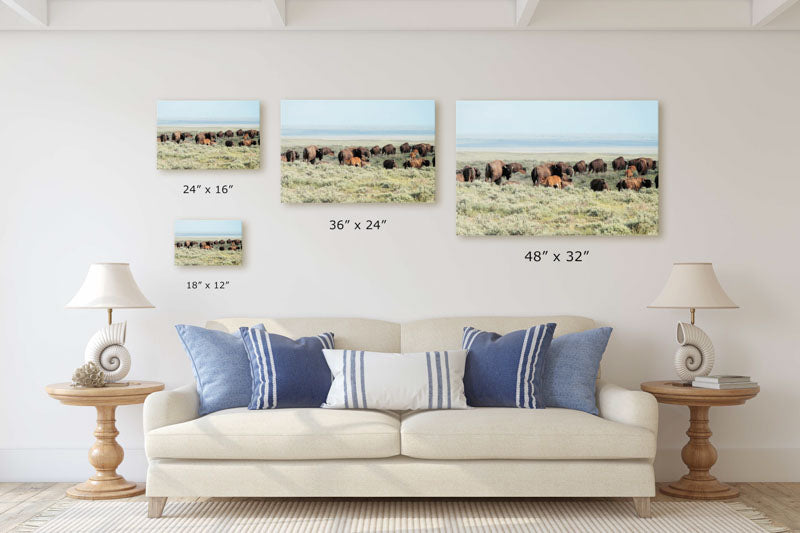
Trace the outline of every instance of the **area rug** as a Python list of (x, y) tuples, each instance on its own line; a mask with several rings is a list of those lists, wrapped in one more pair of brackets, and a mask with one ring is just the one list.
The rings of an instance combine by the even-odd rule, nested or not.
[(197, 502), (168, 501), (162, 519), (148, 519), (146, 501), (61, 501), (13, 531), (42, 533), (127, 532), (145, 533), (150, 532), (358, 532), (423, 531), (498, 532), (619, 533), (623, 532), (676, 533), (700, 532), (709, 533), (756, 533), (789, 531), (772, 525), (761, 513), (743, 506), (718, 502), (656, 502), (652, 504), (653, 518), (645, 519), (636, 518), (631, 500), (367, 500), (285, 500), (238, 499)]

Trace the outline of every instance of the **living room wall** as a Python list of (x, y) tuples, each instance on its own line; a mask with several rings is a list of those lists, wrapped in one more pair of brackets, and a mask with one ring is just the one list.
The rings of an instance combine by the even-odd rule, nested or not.
[[(189, 382), (193, 374), (172, 325), (179, 323), (203, 324), (207, 319), (226, 316), (356, 316), (402, 321), (435, 316), (582, 314), (615, 328), (603, 365), (604, 378), (635, 389), (644, 380), (672, 378), (675, 321), (688, 319), (688, 311), (644, 309), (661, 289), (674, 261), (712, 260), (722, 284), (741, 310), (698, 312), (698, 323), (715, 341), (718, 373), (751, 373), (763, 391), (745, 406), (711, 409), (713, 440), (721, 454), (714, 473), (726, 481), (800, 481), (800, 445), (797, 329), (800, 313), (793, 300), (800, 292), (797, 212), (800, 72), (795, 68), (800, 49), (797, 32), (274, 32), (0, 32), (0, 200), (4, 223), (0, 228), (0, 292), (0, 481), (82, 480), (91, 472), (86, 457), (94, 424), (93, 409), (62, 406), (44, 393), (46, 383), (69, 380), (90, 335), (104, 324), (104, 312), (64, 310), (93, 261), (129, 261), (139, 285), (157, 309), (116, 311), (115, 320), (128, 320), (128, 346), (134, 359), (130, 378), (160, 380), (172, 388)], [(455, 236), (455, 103), (457, 99), (658, 99), (660, 103), (661, 226), (658, 238), (459, 238)], [(433, 205), (280, 205), (278, 110), (281, 98), (431, 98), (437, 101), (438, 201)], [(155, 170), (155, 102), (159, 99), (216, 99), (260, 99), (264, 140), (261, 171), (164, 172)], [(173, 267), (172, 228), (178, 218), (242, 218), (247, 246), (242, 268), (192, 269)], [(662, 405), (656, 476), (665, 481), (684, 473), (679, 454), (688, 424), (687, 408)], [(118, 408), (119, 439), (127, 454), (119, 471), (131, 480), (145, 479), (141, 405)], [(529, 263), (523, 259), (527, 250), (590, 250), (582, 264)], [(329, 231), (329, 219), (386, 218), (385, 228), (375, 232)], [(227, 196), (183, 195), (183, 184), (235, 185)], [(187, 291), (187, 280), (230, 280), (225, 291)]]

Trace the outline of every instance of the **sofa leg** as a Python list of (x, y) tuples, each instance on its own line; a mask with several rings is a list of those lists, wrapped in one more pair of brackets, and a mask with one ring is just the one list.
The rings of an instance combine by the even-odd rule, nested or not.
[(633, 497), (633, 501), (636, 513), (640, 518), (648, 518), (652, 517), (651, 508), (651, 497)]
[(167, 499), (167, 497), (148, 497), (148, 518), (161, 518)]

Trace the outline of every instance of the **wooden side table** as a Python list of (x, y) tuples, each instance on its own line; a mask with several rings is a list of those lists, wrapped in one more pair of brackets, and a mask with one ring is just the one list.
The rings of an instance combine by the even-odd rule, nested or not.
[(67, 489), (67, 495), (72, 498), (92, 500), (125, 498), (145, 493), (145, 484), (128, 482), (123, 476), (117, 474), (116, 469), (124, 458), (124, 449), (116, 442), (116, 437), (119, 433), (115, 425), (115, 411), (117, 406), (143, 403), (146, 397), (150, 394), (164, 389), (164, 383), (146, 381), (138, 382), (131, 381), (128, 385), (96, 388), (72, 387), (70, 383), (58, 383), (46, 386), (46, 390), (49, 395), (67, 405), (86, 406), (95, 406), (97, 411), (97, 423), (94, 435), (97, 439), (89, 451), (89, 461), (96, 471), (87, 481)]
[(756, 396), (761, 389), (757, 386), (752, 388), (719, 390), (690, 387), (675, 381), (655, 381), (641, 383), (641, 389), (654, 395), (659, 403), (689, 406), (690, 413), (690, 426), (687, 432), (689, 441), (682, 450), (681, 456), (690, 471), (680, 479), (661, 489), (662, 493), (672, 496), (690, 499), (717, 500), (735, 498), (739, 493), (738, 489), (718, 481), (710, 472), (710, 468), (717, 462), (718, 453), (710, 441), (712, 433), (709, 426), (709, 411), (711, 406), (726, 406), (739, 405)]

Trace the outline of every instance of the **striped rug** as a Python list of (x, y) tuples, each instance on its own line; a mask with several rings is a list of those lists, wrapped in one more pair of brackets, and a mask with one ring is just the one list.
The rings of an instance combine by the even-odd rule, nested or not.
[(181, 532), (373, 532), (406, 531), (513, 532), (604, 533), (640, 532), (653, 533), (722, 533), (751, 532), (756, 533), (789, 531), (774, 526), (757, 511), (720, 502), (656, 502), (652, 504), (653, 518), (641, 519), (635, 516), (630, 500), (566, 500), (552, 501), (530, 500), (285, 500), (236, 499), (199, 502), (168, 501), (163, 518), (147, 519), (147, 504), (142, 501), (63, 501), (20, 526), (13, 531), (42, 533), (125, 532), (145, 533), (158, 531)]

